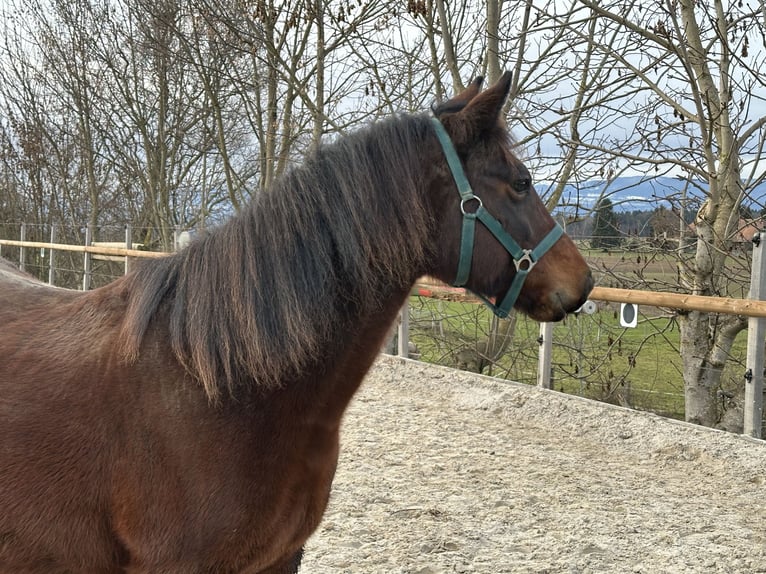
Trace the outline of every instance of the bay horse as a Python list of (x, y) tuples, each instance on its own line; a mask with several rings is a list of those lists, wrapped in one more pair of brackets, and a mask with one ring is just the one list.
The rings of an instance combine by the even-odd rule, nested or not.
[(428, 275), (465, 287), (486, 298), (502, 316), (513, 306), (540, 321), (558, 321), (583, 303), (593, 285), (591, 272), (571, 240), (559, 229), (534, 191), (530, 173), (515, 155), (501, 112), (512, 81), (509, 73), (483, 92), (479, 81), (427, 113), (391, 116), (319, 148), (229, 221), (175, 254), (146, 263), (110, 284), (86, 293), (49, 287), (0, 266), (0, 572), (32, 574), (163, 574), (296, 573), (305, 541), (321, 522), (338, 459), (341, 419), (418, 276)]

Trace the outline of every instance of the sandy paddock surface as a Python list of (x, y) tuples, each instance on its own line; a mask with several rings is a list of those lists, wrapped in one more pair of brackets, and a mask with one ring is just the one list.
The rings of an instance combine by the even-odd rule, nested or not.
[(766, 443), (539, 389), (386, 356), (376, 364), (350, 407), (343, 426), (341, 456), (329, 507), (319, 531), (308, 542), (301, 573), (556, 573), (766, 573)]

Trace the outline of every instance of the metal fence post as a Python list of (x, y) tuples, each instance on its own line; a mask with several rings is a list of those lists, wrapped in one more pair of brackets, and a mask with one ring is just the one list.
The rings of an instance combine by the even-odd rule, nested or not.
[[(55, 285), (55, 266), (54, 255), (55, 251), (53, 248), (49, 248), (49, 268), (48, 281), (49, 285)], [(52, 224), (51, 223), (50, 240), (51, 245), (56, 243), (56, 223)]]
[[(26, 271), (25, 256), (25, 247), (22, 245), (19, 250), (19, 269), (22, 271)], [(26, 241), (26, 223), (21, 223), (20, 238), (21, 242)]]
[[(132, 228), (130, 224), (125, 225), (125, 245), (126, 249), (132, 249)], [(124, 273), (127, 275), (130, 269), (130, 261), (128, 256), (126, 254), (124, 265)]]
[[(87, 250), (84, 254), (84, 261), (83, 284), (83, 291), (89, 291), (91, 284), (91, 254)], [(92, 227), (88, 225), (85, 231), (85, 245), (89, 247), (92, 243)]]
[(401, 357), (409, 357), (409, 300), (407, 300), (401, 310), (400, 315), (400, 322), (398, 328), (398, 355)]
[(542, 388), (551, 389), (552, 385), (551, 369), (552, 363), (552, 345), (553, 323), (548, 322), (540, 323), (540, 334), (538, 341), (540, 347), (539, 351), (537, 377), (537, 385)]
[[(764, 360), (766, 332), (766, 318), (750, 317), (748, 321), (748, 332), (745, 383), (744, 434), (757, 438), (761, 438), (763, 421), (763, 400)], [(766, 238), (766, 233), (758, 233), (753, 238), (753, 249), (751, 282), (749, 298), (755, 300), (766, 300), (766, 258), (764, 254)]]

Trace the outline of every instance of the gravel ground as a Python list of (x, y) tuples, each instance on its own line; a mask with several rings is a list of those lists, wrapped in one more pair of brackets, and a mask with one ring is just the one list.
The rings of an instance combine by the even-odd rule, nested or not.
[(343, 425), (341, 455), (329, 507), (321, 526), (307, 544), (301, 573), (561, 573), (766, 573), (766, 443), (539, 389), (393, 357), (382, 357), (373, 368), (348, 411)]

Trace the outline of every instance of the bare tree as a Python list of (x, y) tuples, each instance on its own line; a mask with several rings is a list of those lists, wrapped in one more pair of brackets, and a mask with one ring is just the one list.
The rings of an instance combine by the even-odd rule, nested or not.
[[(440, 0), (366, 0), (350, 3), (343, 0), (256, 0), (252, 2), (213, 0), (115, 0), (100, 4), (82, 0), (15, 0), (5, 15), (5, 40), (0, 51), (2, 164), (0, 211), (94, 223), (121, 218), (151, 229), (150, 238), (168, 247), (175, 225), (203, 225), (220, 214), (237, 210), (253, 194), (265, 188), (305, 151), (367, 119), (404, 110), (421, 110), (481, 74), (493, 79), (505, 68), (514, 69), (513, 98), (507, 115), (521, 156), (544, 183), (549, 208), (569, 204), (572, 219), (582, 216), (582, 198), (564, 193), (579, 182), (600, 179), (602, 199), (611, 195), (618, 175), (629, 173), (682, 177), (690, 193), (666, 213), (680, 214), (677, 228), (684, 230), (684, 213), (696, 209), (696, 242), (690, 252), (679, 240), (679, 289), (702, 295), (727, 294), (731, 260), (728, 256), (742, 203), (763, 207), (763, 199), (752, 193), (763, 180), (762, 160), (766, 136), (764, 89), (766, 53), (750, 47), (764, 44), (764, 11), (721, 2), (591, 0), (451, 3)], [(679, 315), (687, 419), (707, 425), (719, 424), (721, 377), (734, 337), (745, 326), (742, 320), (695, 312)], [(506, 350), (513, 325), (493, 326), (480, 354), (489, 359)]]
[[(19, 4), (4, 14), (8, 32), (2, 53), (4, 81), (1, 98), (9, 120), (5, 128), (8, 151), (5, 158), (24, 156), (27, 175), (34, 162), (38, 188), (47, 182), (49, 190), (36, 195), (58, 201), (62, 209), (45, 209), (52, 218), (66, 217), (76, 225), (129, 221), (148, 232), (144, 242), (157, 241), (166, 249), (171, 247), (174, 227), (194, 225), (211, 217), (223, 199), (236, 206), (249, 171), (246, 149), (252, 145), (241, 127), (242, 107), (229, 81), (217, 72), (232, 66), (232, 52), (219, 49), (198, 16), (182, 4), (170, 1), (148, 3), (138, 0), (93, 5), (82, 0), (60, 0), (50, 5), (33, 0), (19, 0)], [(18, 143), (34, 136), (37, 144), (19, 148)], [(37, 150), (37, 161), (30, 162), (29, 154)]]
[(108, 168), (97, 158), (103, 150), (103, 143), (98, 139), (95, 127), (102, 119), (94, 102), (98, 101), (97, 86), (89, 76), (88, 70), (92, 63), (92, 30), (97, 28), (99, 15), (88, 10), (74, 11), (63, 3), (43, 4), (34, 0), (22, 0), (7, 6), (4, 16), (5, 33), (2, 98), (8, 123), (5, 127), (7, 150), (17, 149), (15, 155), (21, 161), (17, 175), (26, 173), (40, 205), (45, 202), (47, 218), (68, 220), (77, 224), (96, 223), (102, 203), (105, 199), (104, 182), (108, 176)]
[[(609, 57), (611, 74), (599, 86), (600, 92), (619, 90), (628, 138), (588, 141), (585, 146), (602, 153), (605, 159), (664, 172), (681, 170), (690, 179), (704, 182), (704, 200), (696, 219), (696, 251), (687, 261), (680, 252), (683, 267), (682, 286), (695, 295), (726, 295), (727, 259), (741, 203), (761, 179), (754, 170), (743, 178), (744, 159), (763, 145), (765, 114), (752, 112), (761, 105), (756, 95), (763, 87), (764, 54), (748, 54), (747, 45), (762, 32), (756, 12), (733, 4), (726, 7), (720, 0), (701, 4), (688, 0), (652, 3), (615, 3), (581, 0), (581, 4), (599, 19), (600, 35), (593, 39), (596, 51)], [(721, 375), (736, 334), (747, 325), (740, 317), (722, 317), (702, 312), (680, 314), (681, 351), (685, 384), (687, 420), (712, 427), (721, 420), (720, 403)], [(583, 41), (589, 38), (581, 29), (572, 29)], [(601, 108), (605, 103), (600, 99), (593, 103)]]
[[(470, 77), (478, 69), (493, 71), (510, 62), (516, 72), (511, 124), (534, 172), (550, 179), (549, 208), (566, 201), (581, 210), (580, 198), (562, 196), (567, 184), (601, 178), (603, 198), (609, 196), (618, 175), (629, 173), (682, 176), (689, 190), (703, 196), (696, 222), (696, 244), (692, 257), (677, 251), (682, 272), (675, 288), (703, 295), (727, 295), (732, 260), (728, 257), (742, 201), (759, 204), (752, 190), (763, 181), (762, 154), (766, 135), (763, 91), (765, 54), (749, 47), (764, 42), (763, 13), (743, 5), (725, 6), (720, 0), (705, 4), (684, 0), (648, 3), (589, 0), (573, 0), (569, 4), (530, 1), (522, 3), (487, 2), (485, 14), (477, 5), (448, 6), (439, 2), (410, 2), (407, 16), (430, 53), (411, 52), (419, 58), (421, 74), (434, 73), (437, 87), (447, 78), (457, 87), (456, 77)], [(735, 336), (746, 325), (742, 319), (695, 312), (679, 315), (687, 420), (712, 426), (721, 422), (721, 376)], [(670, 213), (684, 214), (694, 204), (692, 198), (678, 198)], [(473, 18), (462, 18), (463, 10)], [(683, 218), (675, 226), (683, 228)]]

